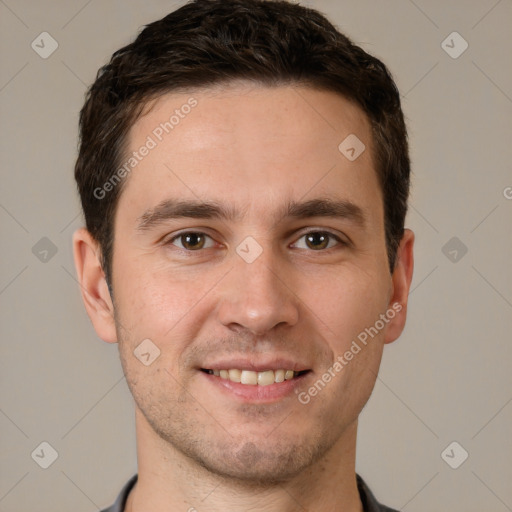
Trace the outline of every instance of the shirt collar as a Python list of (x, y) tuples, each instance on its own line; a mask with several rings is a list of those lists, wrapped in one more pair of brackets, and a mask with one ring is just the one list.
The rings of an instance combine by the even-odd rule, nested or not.
[[(364, 512), (397, 512), (387, 507), (380, 505), (362, 478), (358, 475), (356, 475), (357, 485)], [(123, 512), (126, 504), (129, 493), (137, 481), (138, 475), (135, 473), (125, 485), (121, 491), (115, 503), (109, 508), (101, 512)]]

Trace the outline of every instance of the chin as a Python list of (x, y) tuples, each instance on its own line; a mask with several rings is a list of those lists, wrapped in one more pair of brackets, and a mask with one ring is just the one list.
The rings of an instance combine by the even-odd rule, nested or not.
[(258, 443), (247, 441), (240, 443), (238, 448), (234, 442), (228, 446), (214, 448), (211, 445), (207, 451), (186, 454), (210, 473), (238, 482), (241, 486), (260, 487), (267, 487), (280, 485), (296, 477), (305, 471), (324, 455), (330, 446), (318, 443), (286, 444), (272, 444), (268, 442)]

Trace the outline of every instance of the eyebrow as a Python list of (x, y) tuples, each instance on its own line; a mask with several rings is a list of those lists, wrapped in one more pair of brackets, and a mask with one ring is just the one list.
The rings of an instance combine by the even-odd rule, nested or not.
[[(146, 211), (137, 219), (137, 230), (143, 232), (151, 229), (167, 221), (180, 218), (215, 219), (232, 222), (240, 219), (244, 212), (215, 201), (166, 199), (153, 208)], [(276, 214), (277, 219), (281, 220), (285, 218), (302, 219), (313, 217), (321, 217), (336, 218), (350, 221), (363, 229), (366, 225), (366, 217), (362, 208), (351, 201), (326, 198), (318, 198), (302, 202), (290, 201), (281, 211)]]

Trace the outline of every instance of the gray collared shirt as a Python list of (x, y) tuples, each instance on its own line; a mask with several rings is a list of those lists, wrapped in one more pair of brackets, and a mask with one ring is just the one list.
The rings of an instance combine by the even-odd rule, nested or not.
[[(378, 502), (368, 487), (360, 476), (356, 474), (358, 488), (364, 512), (397, 512), (396, 510), (389, 508), (378, 503)], [(124, 510), (128, 495), (135, 484), (137, 480), (137, 474), (135, 474), (126, 484), (121, 491), (115, 503), (110, 507), (100, 512), (124, 512)]]

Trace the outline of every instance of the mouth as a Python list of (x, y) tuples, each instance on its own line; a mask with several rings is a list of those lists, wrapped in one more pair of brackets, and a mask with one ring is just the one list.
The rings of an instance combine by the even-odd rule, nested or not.
[(279, 384), (297, 379), (310, 372), (310, 370), (295, 371), (290, 369), (282, 369), (258, 371), (243, 369), (211, 369), (201, 368), (201, 371), (207, 374), (218, 378), (227, 381), (248, 386), (269, 386), (273, 384)]

